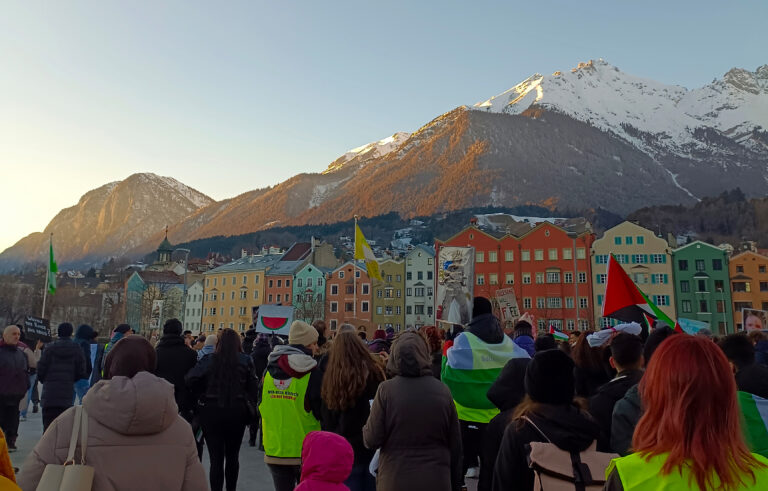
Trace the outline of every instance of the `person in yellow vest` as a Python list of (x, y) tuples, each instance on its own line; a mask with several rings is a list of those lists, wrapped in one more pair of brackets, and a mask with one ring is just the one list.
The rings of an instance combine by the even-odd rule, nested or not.
[(292, 491), (299, 482), (301, 475), (301, 455), (303, 440), (310, 431), (320, 431), (322, 372), (317, 369), (317, 363), (313, 356), (317, 350), (318, 333), (316, 329), (305, 322), (297, 320), (289, 327), (289, 345), (277, 345), (269, 356), (267, 369), (262, 380), (261, 399), (259, 406), (262, 422), (263, 443), (265, 451), (265, 460), (272, 475), (275, 491)]
[(689, 489), (704, 491), (717, 490), (749, 490), (768, 489), (768, 459), (749, 452), (742, 433), (735, 380), (726, 356), (710, 339), (696, 336), (679, 335), (670, 337), (658, 347), (638, 388), (646, 410), (635, 429), (632, 446), (635, 453), (613, 460), (606, 472), (607, 479), (605, 491), (631, 491)]

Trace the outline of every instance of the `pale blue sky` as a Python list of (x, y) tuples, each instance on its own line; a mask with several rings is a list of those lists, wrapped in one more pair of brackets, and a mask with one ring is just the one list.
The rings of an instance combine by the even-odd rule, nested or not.
[(402, 1), (370, 2), (324, 1), (69, 1), (3, 0), (0, 4), (0, 188), (7, 200), (0, 228), (0, 251), (30, 232), (42, 230), (59, 209), (75, 204), (84, 191), (143, 170), (171, 176), (218, 200), (278, 182), (297, 173), (320, 171), (346, 150), (400, 131), (413, 131), (436, 116), (459, 105), (475, 103), (503, 91), (532, 74), (566, 70), (587, 59), (601, 57), (629, 73), (689, 87), (702, 86), (735, 66), (751, 69), (768, 62), (768, 2), (763, 0), (713, 1), (542, 1), (532, 2)]

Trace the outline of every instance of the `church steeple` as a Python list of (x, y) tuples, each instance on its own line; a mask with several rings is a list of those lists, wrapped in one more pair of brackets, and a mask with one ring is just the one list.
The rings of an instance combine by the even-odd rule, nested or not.
[(168, 225), (165, 228), (165, 237), (159, 246), (157, 250), (158, 254), (158, 263), (167, 263), (171, 262), (171, 255), (173, 251), (173, 247), (168, 240)]

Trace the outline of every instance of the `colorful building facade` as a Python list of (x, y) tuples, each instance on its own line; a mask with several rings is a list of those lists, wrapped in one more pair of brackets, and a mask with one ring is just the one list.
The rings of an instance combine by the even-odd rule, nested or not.
[[(735, 255), (730, 258), (729, 265), (730, 281), (734, 322), (736, 331), (744, 329), (743, 316), (743, 309), (750, 309), (768, 311), (768, 257), (751, 251), (747, 251)], [(763, 328), (768, 328), (765, 324)]]
[(408, 252), (405, 257), (405, 319), (404, 324), (406, 328), (418, 328), (425, 325), (434, 325), (435, 319), (434, 312), (435, 266), (435, 253), (433, 248), (417, 244), (414, 249)]
[(294, 318), (305, 321), (310, 324), (316, 320), (325, 318), (326, 302), (326, 275), (332, 271), (330, 268), (321, 268), (311, 263), (309, 263), (297, 271), (294, 278), (293, 287), (293, 294)]
[(373, 307), (372, 320), (374, 327), (384, 329), (391, 327), (397, 332), (401, 331), (405, 324), (405, 286), (406, 262), (390, 259), (378, 262), (382, 281), (375, 281), (371, 284), (373, 289), (372, 296)]
[(675, 299), (678, 318), (691, 319), (708, 323), (713, 333), (719, 335), (726, 335), (734, 332), (733, 314), (730, 288), (729, 257), (727, 252), (715, 246), (700, 241), (696, 241), (672, 251), (675, 288)]
[(376, 327), (372, 325), (372, 286), (365, 267), (361, 265), (355, 265), (351, 260), (329, 272), (326, 282), (326, 302), (325, 317), (326, 323), (332, 332), (336, 331), (338, 327), (345, 323), (349, 323), (358, 328), (364, 327), (370, 339)]

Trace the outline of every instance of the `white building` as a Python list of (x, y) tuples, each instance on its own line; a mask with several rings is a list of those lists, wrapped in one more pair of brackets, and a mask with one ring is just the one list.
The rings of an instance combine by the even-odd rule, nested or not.
[(405, 256), (406, 260), (405, 270), (406, 274), (405, 287), (406, 291), (405, 300), (405, 328), (417, 328), (424, 325), (434, 325), (434, 304), (435, 270), (434, 261), (435, 253), (432, 247), (418, 245)]
[(203, 294), (204, 290), (202, 281), (196, 281), (187, 287), (187, 296), (183, 321), (184, 325), (184, 330), (189, 330), (196, 334), (201, 331), (201, 326), (203, 302)]

